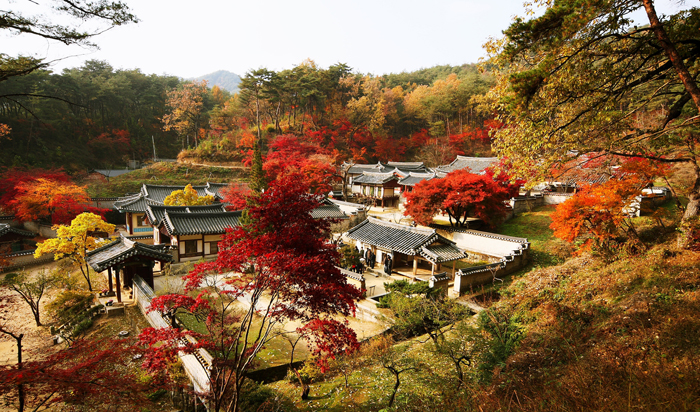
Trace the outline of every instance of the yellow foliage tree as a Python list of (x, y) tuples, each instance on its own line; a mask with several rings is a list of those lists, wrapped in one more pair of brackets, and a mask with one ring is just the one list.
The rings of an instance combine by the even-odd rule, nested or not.
[(62, 225), (56, 225), (52, 227), (57, 233), (57, 237), (52, 239), (48, 239), (38, 245), (34, 256), (37, 258), (45, 254), (53, 253), (56, 260), (67, 258), (74, 262), (80, 269), (83, 276), (87, 282), (89, 291), (93, 291), (89, 273), (90, 268), (85, 259), (87, 252), (95, 249), (107, 243), (107, 241), (101, 241), (93, 235), (102, 232), (111, 233), (115, 230), (115, 225), (105, 222), (101, 216), (91, 213), (85, 212), (73, 219), (70, 226)]
[(164, 204), (168, 206), (188, 206), (209, 205), (214, 202), (214, 197), (210, 195), (203, 196), (199, 196), (196, 190), (192, 188), (191, 184), (188, 184), (184, 190), (178, 190), (174, 191), (164, 199)]

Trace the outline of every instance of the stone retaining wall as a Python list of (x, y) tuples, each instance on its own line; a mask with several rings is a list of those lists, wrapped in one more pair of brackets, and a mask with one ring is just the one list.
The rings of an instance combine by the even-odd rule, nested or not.
[(10, 265), (2, 269), (2, 272), (7, 272), (11, 271), (22, 270), (25, 268), (48, 263), (54, 261), (54, 254), (48, 254), (44, 255), (39, 258), (34, 258), (34, 250), (26, 250), (9, 254), (7, 257), (10, 261)]

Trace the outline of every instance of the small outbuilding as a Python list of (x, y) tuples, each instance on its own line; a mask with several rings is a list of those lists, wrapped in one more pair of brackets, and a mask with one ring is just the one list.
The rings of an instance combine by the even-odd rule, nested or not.
[(97, 272), (108, 270), (109, 292), (113, 293), (115, 284), (117, 301), (121, 302), (121, 293), (122, 285), (128, 288), (132, 288), (134, 276), (138, 275), (152, 288), (154, 288), (153, 271), (156, 262), (165, 263), (172, 262), (173, 258), (171, 254), (169, 245), (149, 245), (137, 242), (121, 236), (115, 240), (101, 247), (88, 252), (86, 256), (86, 262)]
[(441, 269), (442, 264), (453, 262), (451, 270), (451, 277), (454, 278), (456, 261), (468, 257), (467, 253), (461, 250), (450, 240), (438, 234), (435, 229), (420, 228), (388, 222), (370, 217), (347, 232), (347, 237), (356, 241), (361, 250), (371, 250), (376, 257), (375, 262), (384, 262), (387, 257), (391, 258), (394, 270), (401, 274), (411, 273), (413, 279), (426, 277), (426, 281)]

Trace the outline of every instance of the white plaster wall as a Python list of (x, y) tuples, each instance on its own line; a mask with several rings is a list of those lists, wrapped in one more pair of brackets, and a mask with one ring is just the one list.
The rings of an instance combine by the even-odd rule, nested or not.
[(467, 252), (472, 251), (481, 252), (488, 255), (494, 256), (504, 256), (512, 254), (513, 251), (521, 249), (521, 244), (517, 242), (481, 236), (469, 233), (461, 233), (455, 232), (452, 239), (460, 249), (466, 250)]

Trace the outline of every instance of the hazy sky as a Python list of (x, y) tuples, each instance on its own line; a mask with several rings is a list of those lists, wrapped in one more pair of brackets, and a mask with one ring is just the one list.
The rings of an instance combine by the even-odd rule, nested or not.
[[(309, 58), (324, 68), (338, 62), (346, 63), (357, 72), (379, 74), (415, 70), (442, 64), (476, 63), (485, 53), (482, 46), (490, 36), (499, 37), (515, 16), (524, 14), (523, 0), (357, 0), (351, 1), (323, 0), (250, 0), (246, 1), (182, 0), (123, 0), (140, 19), (140, 23), (115, 28), (94, 39), (101, 49), (96, 51), (75, 46), (69, 47), (28, 36), (10, 36), (6, 33), (0, 34), (0, 52), (12, 55), (23, 53), (51, 59), (65, 58), (53, 66), (54, 71), (79, 66), (87, 59), (107, 60), (113, 67), (126, 69), (139, 68), (145, 73), (170, 74), (185, 77), (195, 77), (223, 69), (242, 75), (248, 70), (263, 67), (275, 70), (289, 69)], [(50, 9), (51, 0), (34, 0), (41, 6), (36, 6), (29, 0), (0, 0), (0, 9), (40, 11), (53, 19)], [(674, 12), (678, 8), (673, 1), (657, 1), (660, 11)]]

